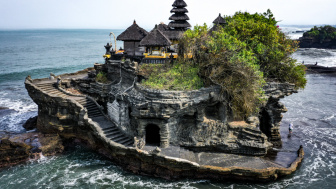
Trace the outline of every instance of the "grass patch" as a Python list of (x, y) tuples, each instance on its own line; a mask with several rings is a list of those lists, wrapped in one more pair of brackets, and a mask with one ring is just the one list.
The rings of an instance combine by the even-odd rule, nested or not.
[(102, 72), (99, 72), (96, 77), (96, 82), (105, 83), (105, 84), (110, 82), (108, 81), (106, 73)]
[(172, 65), (163, 64), (142, 64), (139, 71), (140, 75), (143, 75), (146, 79), (142, 81), (142, 85), (150, 88), (162, 90), (195, 90), (199, 89), (203, 87), (203, 83), (202, 79), (198, 75), (199, 69), (196, 65), (196, 67), (179, 63), (180, 62), (176, 62)]

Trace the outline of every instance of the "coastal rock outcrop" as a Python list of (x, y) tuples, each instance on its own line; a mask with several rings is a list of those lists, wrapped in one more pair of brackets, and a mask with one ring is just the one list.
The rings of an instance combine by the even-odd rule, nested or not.
[(302, 48), (315, 48), (332, 49), (336, 49), (336, 28), (332, 26), (328, 25), (323, 26), (319, 27), (314, 27), (310, 30), (304, 33), (303, 32), (303, 37), (299, 38), (299, 47)]
[(23, 127), (27, 130), (32, 130), (36, 128), (37, 123), (37, 119), (38, 117), (36, 116), (34, 117), (32, 117), (27, 120), (23, 125)]
[[(219, 86), (214, 86), (194, 91), (163, 91), (144, 88), (138, 81), (135, 73), (136, 68), (129, 65), (125, 66), (122, 62), (108, 62), (103, 65), (95, 65), (97, 71), (108, 70), (110, 84), (97, 83), (91, 76), (94, 70), (90, 69), (77, 72), (73, 74), (61, 75), (62, 81), (51, 80), (47, 78), (34, 80), (27, 78), (25, 84), (29, 94), (39, 107), (37, 125), (38, 130), (45, 134), (56, 134), (61, 137), (63, 141), (82, 141), (92, 148), (108, 157), (115, 162), (126, 169), (138, 174), (148, 174), (169, 179), (184, 178), (207, 178), (226, 179), (231, 178), (251, 180), (273, 180), (281, 176), (292, 173), (303, 159), (302, 153), (289, 167), (283, 167), (256, 159), (252, 156), (236, 156), (245, 158), (254, 163), (246, 167), (237, 169), (235, 164), (227, 164), (222, 161), (229, 156), (222, 152), (249, 155), (265, 155), (268, 149), (272, 147), (272, 137), (280, 142), (279, 126), (281, 115), (285, 108), (279, 104), (279, 99), (295, 91), (291, 84), (271, 83), (265, 89), (268, 101), (265, 105), (265, 115), (270, 117), (264, 120), (262, 115), (251, 117), (246, 121), (236, 122), (232, 117), (226, 103), (219, 96)], [(144, 141), (147, 145), (133, 145), (134, 138), (138, 141)], [(271, 130), (272, 134), (268, 136), (261, 126), (267, 130)], [(151, 146), (159, 146), (160, 148), (151, 148)], [(80, 92), (75, 94), (70, 91)], [(221, 159), (216, 159), (218, 154)], [(268, 167), (273, 167), (271, 172)]]
[(4, 167), (26, 162), (27, 161), (33, 159), (37, 159), (41, 156), (40, 151), (45, 156), (51, 156), (63, 152), (64, 148), (61, 138), (56, 134), (48, 134), (46, 135), (41, 133), (35, 132), (19, 134), (15, 134), (6, 132), (0, 132), (0, 167)]

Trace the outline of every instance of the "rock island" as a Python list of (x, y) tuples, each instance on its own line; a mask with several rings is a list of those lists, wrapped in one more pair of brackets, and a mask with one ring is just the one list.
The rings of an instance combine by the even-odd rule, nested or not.
[[(73, 73), (55, 76), (51, 74), (49, 78), (33, 79), (29, 76), (25, 79), (25, 86), (30, 96), (38, 106), (37, 130), (43, 134), (58, 135), (64, 143), (71, 141), (79, 141), (106, 156), (125, 169), (134, 173), (170, 179), (192, 178), (197, 179), (271, 181), (293, 173), (301, 162), (304, 154), (302, 147), (297, 147), (298, 151), (284, 155), (274, 153), (273, 147), (280, 148), (282, 143), (279, 129), (283, 113), (287, 110), (278, 100), (297, 91), (298, 87), (296, 83), (271, 77), (275, 72), (267, 72), (261, 63), (261, 68), (269, 77), (262, 85), (257, 111), (243, 111), (240, 105), (233, 104), (237, 94), (241, 95), (250, 85), (242, 86), (239, 92), (231, 93), (229, 88), (224, 86), (215, 75), (206, 75), (207, 71), (196, 73), (203, 81), (196, 88), (184, 89), (175, 89), (175, 85), (165, 88), (152, 87), (143, 83), (153, 77), (153, 67), (162, 67), (162, 75), (182, 61), (194, 68), (199, 65), (198, 70), (208, 70), (213, 68), (222, 69), (221, 64), (215, 64), (204, 66), (196, 61), (209, 57), (206, 62), (212, 62), (211, 57), (219, 57), (231, 53), (236, 59), (223, 59), (223, 62), (238, 60), (232, 67), (244, 61), (239, 54), (241, 48), (233, 48), (224, 45), (220, 50), (226, 49), (226, 51), (216, 54), (211, 45), (201, 40), (196, 43), (202, 50), (195, 51), (188, 49), (183, 55), (183, 41), (188, 35), (187, 30), (190, 28), (187, 6), (183, 0), (175, 0), (169, 25), (163, 23), (156, 25), (152, 31), (148, 32), (134, 23), (116, 38), (124, 42), (124, 49), (118, 49), (111, 44), (106, 44), (105, 62), (101, 64), (95, 63), (94, 67)], [(214, 26), (203, 33), (207, 41), (217, 39), (224, 27), (230, 27), (230, 20), (236, 18), (219, 16), (214, 21)], [(273, 15), (269, 12), (264, 16), (276, 33), (278, 30), (272, 20)], [(248, 57), (257, 53), (244, 52), (244, 57), (253, 62), (258, 59)], [(288, 64), (284, 61), (280, 66)], [(182, 69), (181, 74), (188, 71)], [(248, 94), (254, 94), (252, 89)], [(242, 16), (238, 12), (236, 17)], [(225, 39), (231, 39), (228, 35)]]

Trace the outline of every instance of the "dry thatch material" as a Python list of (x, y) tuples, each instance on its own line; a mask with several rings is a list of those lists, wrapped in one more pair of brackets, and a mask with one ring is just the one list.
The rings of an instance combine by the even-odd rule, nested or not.
[(222, 17), (220, 13), (219, 12), (219, 16), (213, 21), (214, 24), (218, 24), (223, 25), (221, 24), (226, 24), (226, 20)]
[(158, 47), (156, 46), (162, 47), (169, 46), (173, 43), (160, 31), (157, 27), (152, 31), (144, 38), (140, 41), (140, 46), (145, 46), (149, 47), (152, 46)]
[(182, 8), (187, 6), (187, 4), (183, 1), (185, 0), (175, 0), (175, 1), (172, 6), (175, 7), (181, 7)]
[(169, 26), (163, 23), (160, 23), (160, 24), (154, 27), (151, 31), (154, 31), (156, 28), (161, 31), (161, 32), (166, 31), (170, 29), (171, 28), (167, 27)]
[(173, 30), (169, 28), (169, 26), (163, 23), (161, 23), (158, 25), (152, 30), (150, 31), (154, 31), (157, 28), (159, 30), (170, 40), (179, 40), (182, 36), (184, 32), (184, 31), (177, 30)]
[(162, 31), (162, 32), (165, 36), (171, 40), (179, 40), (183, 35), (184, 31), (174, 30), (168, 30), (166, 31)]
[(147, 31), (140, 27), (136, 24), (136, 21), (134, 21), (134, 23), (123, 32), (117, 37), (117, 40), (126, 41), (141, 41), (148, 33)]

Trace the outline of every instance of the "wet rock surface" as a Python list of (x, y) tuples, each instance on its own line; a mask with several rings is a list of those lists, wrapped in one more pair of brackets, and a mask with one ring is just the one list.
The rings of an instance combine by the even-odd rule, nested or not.
[(319, 73), (334, 74), (336, 73), (336, 67), (326, 67), (313, 64), (306, 64), (305, 66), (307, 67), (308, 71), (315, 73)]
[(41, 151), (44, 156), (51, 156), (63, 152), (64, 148), (62, 144), (62, 140), (60, 138), (57, 134), (48, 134), (46, 135), (41, 133), (35, 132), (18, 134), (5, 132), (0, 132), (0, 167), (4, 167), (13, 165), (25, 162), (31, 159), (39, 159)]
[(36, 128), (37, 120), (38, 117), (36, 116), (34, 117), (32, 117), (27, 120), (23, 125), (23, 127), (27, 130), (32, 130)]

